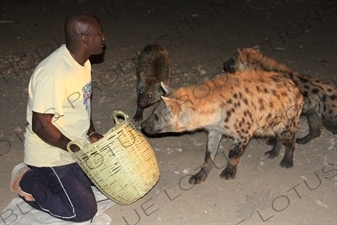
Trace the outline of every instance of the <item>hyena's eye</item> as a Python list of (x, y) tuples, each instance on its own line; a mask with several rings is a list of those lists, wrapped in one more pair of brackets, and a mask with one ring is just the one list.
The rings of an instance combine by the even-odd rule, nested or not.
[(154, 114), (154, 117), (157, 122), (159, 119), (158, 115), (156, 114)]
[(152, 98), (152, 94), (149, 94), (148, 97), (151, 98)]
[(139, 95), (142, 95), (144, 93), (141, 91), (139, 91)]

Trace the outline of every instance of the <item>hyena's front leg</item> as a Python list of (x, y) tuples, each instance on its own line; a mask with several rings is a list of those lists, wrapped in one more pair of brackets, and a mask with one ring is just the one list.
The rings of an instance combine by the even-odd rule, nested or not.
[(267, 155), (269, 159), (270, 158), (274, 158), (278, 156), (281, 149), (283, 145), (283, 144), (279, 137), (275, 137), (277, 138), (272, 138), (268, 139), (270, 140), (272, 139), (274, 143), (274, 147), (269, 151), (265, 152), (264, 155)]
[(285, 147), (285, 154), (280, 164), (281, 167), (289, 168), (293, 166), (293, 157), (296, 141), (295, 136), (296, 132), (299, 122), (299, 117), (294, 119), (288, 122), (290, 123), (285, 127), (286, 129), (284, 130), (278, 135)]
[(205, 157), (205, 161), (200, 171), (196, 174), (191, 176), (189, 180), (190, 185), (191, 184), (198, 184), (204, 181), (209, 173), (213, 166), (214, 161), (219, 145), (222, 135), (222, 133), (218, 131), (214, 130), (208, 132), (208, 142)]
[(228, 155), (229, 161), (227, 167), (221, 172), (220, 176), (223, 180), (224, 179), (228, 180), (229, 178), (234, 179), (237, 171), (237, 166), (243, 153), (247, 142), (246, 141), (244, 142), (239, 142), (233, 145), (230, 150)]
[(143, 118), (143, 113), (144, 109), (137, 106), (137, 110), (133, 118), (135, 122), (136, 121), (137, 122), (142, 120)]
[(283, 167), (288, 168), (293, 167), (293, 157), (295, 146), (295, 141), (292, 143), (285, 143), (285, 154), (283, 158), (280, 163), (280, 166)]

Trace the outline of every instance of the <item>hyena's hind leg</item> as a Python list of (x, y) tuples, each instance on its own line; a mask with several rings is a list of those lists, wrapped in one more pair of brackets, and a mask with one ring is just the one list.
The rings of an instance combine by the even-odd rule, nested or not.
[(293, 156), (295, 148), (296, 141), (295, 140), (296, 129), (299, 122), (299, 118), (295, 119), (289, 123), (291, 124), (286, 125), (285, 130), (281, 131), (282, 132), (278, 134), (281, 140), (285, 147), (285, 154), (283, 158), (280, 163), (280, 166), (283, 167), (288, 168), (293, 167)]
[(227, 167), (221, 172), (220, 177), (227, 180), (231, 178), (232, 179), (234, 179), (237, 172), (237, 166), (248, 142), (249, 142), (249, 138), (246, 139), (248, 140), (241, 140), (239, 141), (231, 147), (231, 148), (228, 155), (229, 161)]
[(335, 121), (324, 121), (323, 124), (325, 128), (334, 134), (337, 134), (337, 121), (333, 122)]
[(301, 138), (297, 138), (296, 141), (299, 144), (305, 144), (311, 140), (321, 135), (321, 120), (319, 116), (316, 111), (312, 112), (309, 112), (305, 114), (306, 117), (308, 122), (309, 128), (309, 132), (305, 137)]
[(191, 184), (198, 184), (204, 181), (209, 173), (213, 166), (214, 161), (220, 142), (222, 135), (222, 133), (218, 131), (214, 130), (211, 131), (209, 131), (208, 136), (208, 142), (206, 151), (205, 156), (205, 161), (200, 171), (196, 174), (191, 176), (189, 180), (190, 185)]

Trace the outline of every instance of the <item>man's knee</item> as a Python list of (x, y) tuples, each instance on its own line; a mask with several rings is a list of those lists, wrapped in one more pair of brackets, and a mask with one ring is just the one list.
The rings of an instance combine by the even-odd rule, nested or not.
[(80, 209), (76, 209), (75, 211), (76, 215), (73, 221), (76, 222), (83, 222), (91, 220), (96, 214), (97, 212), (97, 204), (96, 202), (93, 204), (87, 204), (86, 207)]

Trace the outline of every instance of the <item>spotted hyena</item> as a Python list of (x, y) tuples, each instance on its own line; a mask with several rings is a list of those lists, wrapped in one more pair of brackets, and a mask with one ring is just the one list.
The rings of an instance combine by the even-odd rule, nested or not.
[(279, 63), (273, 59), (267, 57), (261, 53), (259, 47), (257, 46), (252, 48), (238, 49), (238, 53), (228, 61), (224, 62), (223, 69), (227, 72), (239, 74), (244, 70), (248, 70), (253, 69), (253, 70), (270, 71), (278, 72), (282, 74), (286, 77), (292, 80), (299, 89), (304, 98), (304, 104), (302, 113), (307, 119), (309, 127), (309, 132), (305, 137), (297, 139), (297, 143), (304, 144), (313, 139), (320, 136), (321, 132), (321, 125), (323, 124), (325, 128), (332, 132), (333, 134), (337, 134), (337, 88), (327, 83), (323, 82), (318, 79), (292, 71), (284, 65)]
[(222, 135), (232, 137), (234, 142), (229, 151), (229, 163), (219, 176), (224, 179), (235, 178), (239, 161), (248, 143), (252, 137), (275, 137), (278, 144), (271, 150), (265, 153), (271, 158), (277, 157), (283, 144), (285, 148), (285, 154), (279, 166), (288, 168), (293, 166), (293, 156), (295, 145), (295, 136), (303, 103), (303, 97), (293, 82), (276, 72), (254, 71), (245, 71), (239, 76), (231, 74), (221, 73), (209, 79), (198, 85), (187, 87), (182, 87), (176, 90), (171, 89), (162, 84), (164, 89), (168, 94), (162, 97), (162, 100), (154, 110), (150, 117), (141, 124), (143, 131), (150, 134), (170, 132), (176, 132), (191, 131), (204, 128), (208, 133), (208, 140), (204, 163), (200, 172), (190, 177), (189, 183), (194, 184), (200, 183), (205, 180), (213, 165)]
[(134, 121), (139, 121), (143, 119), (143, 112), (144, 108), (148, 107), (153, 104), (161, 100), (160, 96), (161, 97), (164, 93), (161, 87), (161, 82), (163, 82), (169, 86), (171, 82), (172, 70), (171, 60), (168, 51), (164, 48), (157, 44), (145, 46), (141, 52), (136, 66), (137, 84), (137, 110), (134, 116)]

